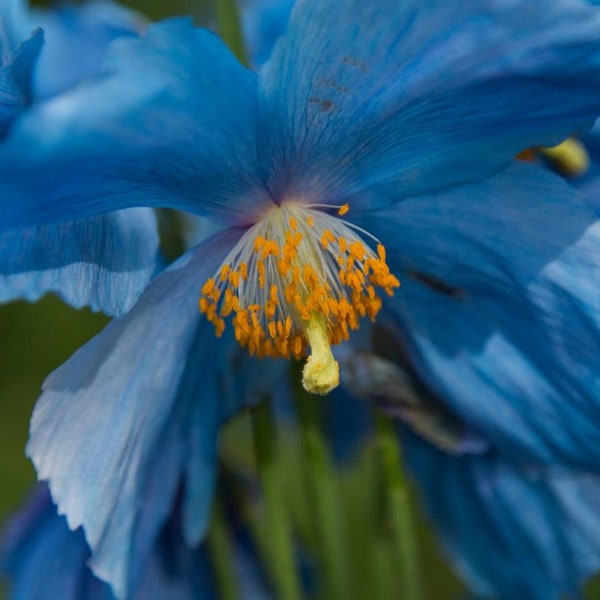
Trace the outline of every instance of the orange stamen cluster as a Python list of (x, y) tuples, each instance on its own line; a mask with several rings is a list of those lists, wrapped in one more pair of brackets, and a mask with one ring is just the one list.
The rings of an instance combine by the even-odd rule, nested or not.
[(204, 284), (199, 304), (200, 310), (214, 326), (218, 337), (225, 330), (225, 320), (233, 314), (231, 320), (237, 341), (252, 354), (261, 357), (301, 358), (307, 354), (308, 344), (306, 332), (309, 323), (317, 322), (325, 328), (330, 345), (348, 339), (350, 331), (358, 328), (362, 317), (375, 318), (382, 305), (375, 288), (381, 288), (390, 296), (399, 283), (387, 266), (384, 246), (378, 244), (377, 253), (373, 252), (349, 226), (334, 216), (295, 204), (284, 204), (273, 211), (248, 231), (226, 259), (219, 272)]

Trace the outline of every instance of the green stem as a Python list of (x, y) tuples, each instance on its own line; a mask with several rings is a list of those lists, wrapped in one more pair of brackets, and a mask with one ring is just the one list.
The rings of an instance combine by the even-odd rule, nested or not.
[(422, 594), (418, 562), (418, 549), (410, 498), (405, 484), (398, 440), (393, 421), (381, 415), (376, 415), (376, 433), (379, 451), (386, 515), (391, 534), (394, 559), (400, 566), (402, 594), (403, 600), (420, 600)]
[(275, 429), (268, 400), (264, 400), (253, 411), (252, 415), (256, 461), (264, 498), (266, 527), (268, 534), (265, 539), (266, 562), (271, 574), (277, 598), (284, 600), (298, 600), (302, 597), (294, 557), (294, 548), (289, 517), (284, 498), (283, 482), (276, 454)]
[(247, 51), (241, 26), (239, 10), (237, 0), (215, 0), (215, 5), (219, 34), (223, 40), (242, 64), (247, 65), (248, 63)]
[(238, 600), (240, 596), (234, 574), (235, 572), (232, 560), (232, 552), (230, 539), (223, 512), (219, 499), (217, 498), (214, 504), (211, 526), (207, 539), (208, 543), (210, 556), (219, 592), (219, 597), (223, 600)]
[[(296, 390), (296, 407), (304, 442), (311, 489), (314, 505), (315, 529), (319, 546), (319, 556), (323, 569), (324, 590), (323, 597), (329, 600), (342, 600), (350, 597), (350, 574), (347, 568), (346, 543), (343, 526), (343, 508), (340, 498), (338, 482), (321, 425), (320, 404), (323, 400), (304, 391), (298, 383)], [(298, 371), (296, 381), (300, 382), (300, 375)]]

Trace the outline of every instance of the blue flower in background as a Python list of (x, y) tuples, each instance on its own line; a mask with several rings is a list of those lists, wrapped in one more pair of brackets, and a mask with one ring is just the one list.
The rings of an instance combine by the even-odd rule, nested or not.
[(74, 86), (86, 78), (96, 74), (99, 70), (107, 48), (113, 40), (123, 37), (135, 37), (141, 34), (148, 22), (142, 15), (109, 0), (87, 0), (82, 4), (78, 5), (67, 3), (52, 9), (32, 9), (28, 17), (29, 23), (42, 28), (47, 34), (35, 75), (34, 90), (36, 99), (50, 98)]
[[(2, 544), (0, 569), (7, 575), (10, 582), (9, 599), (18, 600), (116, 600), (109, 586), (95, 577), (89, 567), (90, 553), (82, 530), (70, 531), (64, 518), (58, 515), (46, 486), (40, 486), (19, 514), (10, 521), (5, 529)], [(165, 526), (150, 556), (142, 568), (142, 575), (131, 596), (131, 600), (216, 600), (219, 596), (206, 545), (192, 551), (184, 544), (178, 529), (177, 516), (173, 515)], [(243, 600), (265, 599), (269, 597), (265, 584), (247, 547), (239, 543), (232, 554), (235, 558), (232, 578), (236, 578)]]
[[(78, 308), (86, 305), (113, 315), (122, 314), (133, 304), (157, 268), (158, 235), (153, 211), (149, 209), (134, 209), (81, 220), (8, 229), (0, 235), (0, 303), (22, 298), (33, 302), (48, 292), (56, 292), (67, 302)], [(141, 30), (141, 17), (111, 2), (95, 1), (82, 4), (29, 12), (23, 0), (7, 0), (0, 8), (0, 48), (5, 64), (0, 75), (0, 138), (7, 134), (13, 121), (19, 113), (30, 109), (44, 98), (60, 94), (81, 80), (98, 72), (102, 56), (111, 40), (121, 36), (132, 36)], [(45, 141), (31, 139), (25, 152), (32, 151), (33, 145)], [(26, 41), (29, 31), (40, 24), (44, 33), (39, 29)]]
[(600, 480), (596, 474), (566, 470), (517, 465), (492, 450), (480, 455), (450, 455), (407, 432), (402, 438), (405, 458), (421, 490), (420, 497), (446, 550), (448, 557), (465, 581), (479, 598), (555, 600), (565, 597), (580, 597), (584, 583), (600, 570)]
[(245, 41), (254, 67), (261, 67), (269, 58), (275, 43), (285, 32), (291, 11), (295, 0), (240, 0), (240, 6), (241, 18)]
[[(505, 600), (558, 600), (564, 596), (579, 597), (585, 581), (600, 570), (600, 478), (597, 474), (522, 460), (512, 460), (480, 432), (470, 418), (458, 419), (443, 398), (432, 393), (429, 381), (418, 376), (402, 341), (397, 322), (387, 320), (378, 325), (356, 345), (346, 347), (343, 361), (346, 393), (336, 401), (339, 412), (356, 414), (362, 406), (347, 394), (372, 402), (397, 419), (404, 459), (415, 480), (420, 497), (451, 562), (477, 598), (501, 598)], [(359, 425), (344, 418), (336, 435), (359, 430)], [(360, 422), (362, 438), (367, 430), (369, 418), (363, 414)], [(356, 444), (357, 434), (346, 436), (346, 446)]]
[[(572, 0), (521, 3), (493, 0), (466, 5), (414, 1), (302, 0), (295, 5), (288, 29), (259, 75), (242, 68), (215, 36), (178, 19), (152, 26), (140, 40), (120, 40), (113, 45), (102, 76), (23, 113), (0, 148), (0, 216), (5, 227), (78, 219), (133, 206), (169, 206), (209, 217), (224, 227), (155, 279), (124, 319), (116, 320), (47, 379), (32, 422), (29, 454), (72, 528), (83, 526), (94, 557), (93, 572), (111, 583), (117, 597), (126, 596), (136, 578), (135, 566), (164, 524), (178, 490), (183, 487), (184, 536), (190, 546), (204, 537), (214, 479), (217, 431), (224, 419), (267, 392), (286, 366), (285, 361), (262, 361), (248, 354), (301, 358), (312, 348), (304, 378), (307, 389), (324, 392), (337, 384), (337, 365), (329, 345), (346, 338), (363, 316), (395, 318), (415, 369), (456, 414), (506, 457), (597, 470), (600, 435), (598, 334), (600, 322), (598, 234), (595, 212), (565, 182), (533, 165), (514, 164), (513, 157), (525, 147), (555, 144), (571, 133), (590, 126), (600, 111), (600, 12), (587, 2)], [(144, 513), (144, 549), (136, 544), (141, 532), (139, 499), (161, 482), (153, 512)]]

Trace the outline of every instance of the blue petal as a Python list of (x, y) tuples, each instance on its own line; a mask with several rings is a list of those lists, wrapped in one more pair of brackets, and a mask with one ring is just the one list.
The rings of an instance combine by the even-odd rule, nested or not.
[(356, 221), (385, 243), (390, 265), (403, 284), (387, 308), (395, 316), (418, 373), (436, 395), (446, 400), (453, 411), (510, 456), (565, 463), (597, 471), (600, 457), (600, 309), (598, 248), (600, 241), (600, 225), (592, 209), (561, 179), (534, 166), (516, 165), (501, 176), (439, 196), (414, 199), (398, 204), (394, 210), (379, 211)]
[(77, 308), (88, 306), (93, 310), (116, 316), (124, 314), (133, 304), (157, 269), (158, 239), (156, 220), (152, 210), (139, 207), (77, 222), (10, 230), (0, 234), (0, 303), (22, 298), (34, 302), (47, 292), (55, 292), (66, 302)]
[(27, 5), (27, 0), (3, 0), (0, 4), (0, 63), (6, 61), (10, 55), (25, 38), (28, 37), (31, 29), (28, 22)]
[[(205, 533), (216, 468), (216, 435), (221, 422), (272, 385), (273, 364), (265, 362), (261, 370), (248, 356), (246, 367), (239, 355), (245, 356), (228, 328), (224, 337), (216, 344), (213, 329), (200, 314), (197, 305), (201, 284), (212, 275), (241, 232), (220, 233), (175, 263), (168, 271), (156, 278), (125, 318), (116, 320), (48, 378), (33, 416), (28, 451), (42, 480), (47, 480), (61, 513), (65, 513), (72, 529), (82, 525), (93, 554), (91, 565), (96, 575), (110, 583), (116, 595), (123, 598), (139, 579), (139, 556), (148, 552), (169, 513), (180, 485), (184, 485), (184, 534), (188, 542), (198, 542)], [(155, 498), (150, 508), (142, 506), (146, 495)]]
[[(95, 577), (87, 565), (90, 555), (82, 530), (71, 531), (64, 518), (58, 515), (45, 486), (40, 486), (30, 501), (17, 517), (10, 522), (4, 534), (3, 565), (11, 580), (11, 592), (9, 597), (14, 600), (114, 600), (115, 596), (108, 585)], [(190, 550), (183, 544), (172, 516), (143, 566), (143, 578), (130, 597), (133, 600), (191, 600), (216, 598), (211, 569), (205, 549)]]
[(251, 221), (251, 215), (272, 204), (258, 178), (255, 147), (256, 105), (256, 77), (241, 66), (217, 38), (208, 32), (196, 29), (186, 20), (172, 20), (149, 27), (144, 38), (137, 40), (120, 39), (113, 44), (106, 66), (106, 76), (29, 110), (15, 122), (10, 136), (0, 148), (0, 226), (35, 224), (53, 220), (73, 220), (130, 206), (168, 206), (222, 217), (230, 222)]
[(247, 0), (241, 3), (241, 16), (245, 39), (253, 65), (260, 68), (268, 59), (278, 38), (285, 32), (291, 11), (295, 0)]
[(526, 3), (504, 0), (455, 3), (441, 0), (426, 3), (421, 0), (319, 0), (298, 0), (291, 17), (290, 25), (261, 74), (260, 124), (263, 136), (258, 146), (274, 174), (268, 184), (274, 195), (302, 196), (310, 200), (340, 203), (340, 198), (366, 190), (393, 189), (398, 199), (461, 182), (477, 180), (504, 166), (520, 151), (529, 146), (556, 143), (574, 131), (589, 127), (600, 111), (600, 11), (582, 0), (534, 0)]
[(574, 179), (573, 183), (589, 200), (600, 212), (600, 126), (597, 125), (580, 139), (585, 147), (589, 155), (590, 163), (588, 171), (583, 177)]
[(584, 581), (600, 570), (600, 480), (597, 476), (569, 471), (557, 472), (520, 468), (496, 455), (452, 457), (435, 449), (416, 437), (408, 434), (403, 437), (405, 457), (421, 488), (421, 497), (451, 559), (468, 584), (483, 598), (502, 598), (506, 600), (557, 600), (566, 596), (579, 597)]
[(41, 30), (37, 30), (26, 40), (17, 46), (0, 69), (0, 139), (3, 138), (15, 118), (31, 99), (31, 85), (33, 70), (42, 46), (44, 37)]
[(52, 97), (72, 87), (85, 78), (94, 75), (100, 71), (101, 62), (111, 41), (121, 36), (130, 37), (140, 34), (145, 24), (143, 17), (137, 13), (109, 0), (91, 0), (79, 5), (67, 5), (49, 9), (32, 11), (29, 22), (44, 29), (46, 41), (40, 59), (35, 79), (35, 99)]

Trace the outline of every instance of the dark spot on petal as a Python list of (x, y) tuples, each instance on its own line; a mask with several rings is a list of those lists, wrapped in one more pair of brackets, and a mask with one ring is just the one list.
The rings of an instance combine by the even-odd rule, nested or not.
[(334, 107), (334, 102), (328, 99), (322, 100), (311, 96), (308, 100), (309, 104), (318, 105), (318, 109), (323, 113), (328, 112)]
[(465, 294), (464, 290), (447, 283), (430, 275), (417, 271), (409, 271), (408, 275), (428, 287), (434, 291), (452, 298), (457, 299), (464, 298)]
[(335, 79), (322, 77), (317, 77), (314, 82), (319, 85), (326, 86), (338, 92), (348, 93), (349, 89), (346, 86), (339, 84)]
[(353, 57), (347, 56), (343, 56), (342, 60), (344, 64), (351, 66), (365, 73), (368, 71), (367, 64), (363, 61), (359, 59)]
[(330, 100), (324, 100), (320, 103), (320, 107), (321, 112), (327, 112), (331, 110), (333, 106), (333, 102)]

